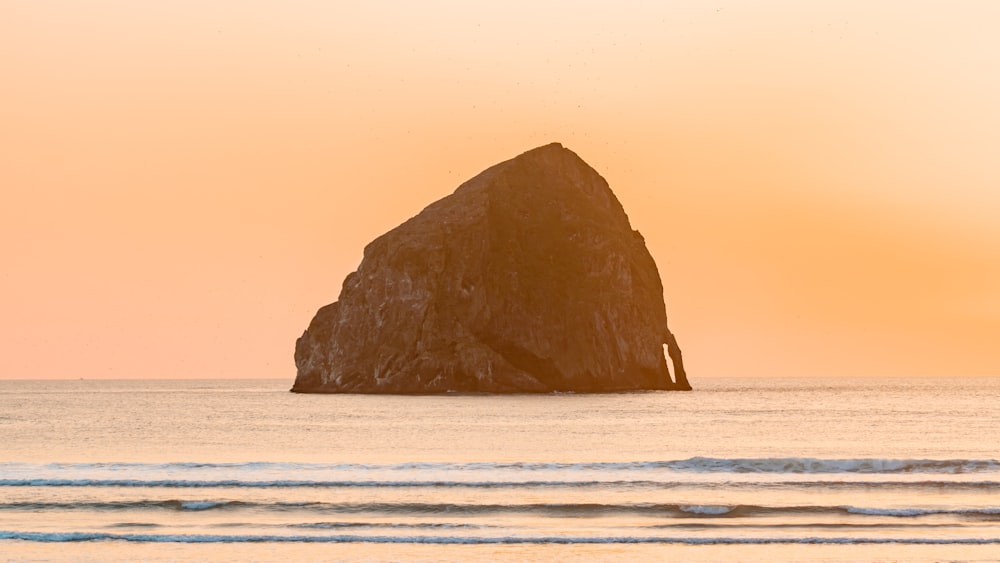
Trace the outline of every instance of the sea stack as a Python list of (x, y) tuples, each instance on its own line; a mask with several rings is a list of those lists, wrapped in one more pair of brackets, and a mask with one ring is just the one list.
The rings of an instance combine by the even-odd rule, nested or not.
[[(573, 152), (554, 142), (488, 168), (415, 216), (367, 245), (360, 267), (345, 279), (338, 301), (321, 308), (296, 343), (294, 392), (416, 394), (459, 392), (499, 393), (596, 392), (690, 389), (675, 336), (668, 327), (660, 275), (640, 233), (632, 229), (626, 214), (605, 179)], [(668, 356), (675, 370), (673, 379), (667, 365)]]

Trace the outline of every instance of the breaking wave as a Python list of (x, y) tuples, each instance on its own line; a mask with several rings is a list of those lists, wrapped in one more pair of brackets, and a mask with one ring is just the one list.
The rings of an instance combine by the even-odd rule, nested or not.
[(546, 471), (603, 471), (620, 472), (657, 470), (679, 473), (765, 473), (788, 474), (880, 474), (931, 473), (943, 474), (1000, 473), (1000, 461), (989, 459), (975, 460), (889, 459), (867, 458), (858, 459), (782, 458), (724, 458), (694, 457), (689, 459), (668, 461), (563, 463), (557, 462), (464, 463), (444, 463), (422, 462), (391, 464), (362, 464), (276, 463), (272, 462), (214, 463), (179, 462), (158, 464), (136, 463), (54, 463), (50, 464), (0, 463), (0, 475), (31, 473), (165, 473), (214, 472), (315, 474), (320, 473), (368, 472), (450, 472), (473, 473), (487, 471), (510, 471), (523, 472)]
[(485, 515), (511, 513), (535, 514), (558, 517), (593, 517), (625, 514), (677, 518), (743, 518), (761, 516), (824, 514), (908, 518), (938, 515), (992, 517), (1000, 518), (1000, 507), (976, 508), (890, 508), (843, 506), (773, 506), (751, 505), (694, 505), (651, 503), (514, 503), (510, 504), (389, 502), (375, 503), (297, 502), (264, 502), (229, 500), (170, 500), (43, 502), (12, 502), (0, 503), (0, 511), (124, 511), (147, 510), (199, 511), (252, 509), (258, 511), (267, 511), (357, 514), (369, 513), (391, 515)]
[[(28, 478), (24, 479), (0, 479), (0, 487), (111, 487), (134, 488), (193, 488), (197, 489), (220, 488), (284, 489), (297, 488), (468, 488), (479, 489), (542, 488), (643, 488), (664, 489), (691, 486), (692, 482), (637, 479), (633, 480), (535, 480), (473, 481), (445, 480), (269, 480), (265, 481), (228, 479), (222, 480), (163, 479), (69, 479)], [(869, 480), (842, 481), (828, 480), (750, 482), (698, 483), (700, 487), (714, 487), (767, 489), (792, 487), (801, 488), (852, 489), (877, 487), (882, 488), (913, 488), (994, 489), (1000, 487), (1000, 480)]]
[(1000, 538), (957, 537), (953, 538), (827, 537), (673, 537), (651, 536), (471, 536), (440, 536), (340, 535), (319, 536), (307, 535), (233, 535), (211, 534), (142, 534), (87, 532), (34, 532), (0, 531), (0, 540), (17, 540), (39, 542), (72, 542), (111, 541), (157, 543), (362, 543), (405, 544), (638, 544), (642, 543), (704, 545), (833, 544), (899, 544), (922, 545), (981, 545), (1000, 544)]

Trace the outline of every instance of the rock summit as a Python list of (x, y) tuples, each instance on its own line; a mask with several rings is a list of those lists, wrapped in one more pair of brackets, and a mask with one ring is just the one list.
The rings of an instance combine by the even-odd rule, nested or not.
[[(668, 327), (660, 275), (640, 233), (632, 229), (626, 213), (604, 179), (573, 152), (553, 142), (491, 167), (409, 220), (368, 244), (359, 268), (345, 279), (338, 301), (321, 308), (295, 346), (295, 361), (298, 371), (292, 392), (417, 394), (456, 392), (523, 393), (690, 389), (676, 339)], [(675, 370), (671, 378), (667, 357)]]

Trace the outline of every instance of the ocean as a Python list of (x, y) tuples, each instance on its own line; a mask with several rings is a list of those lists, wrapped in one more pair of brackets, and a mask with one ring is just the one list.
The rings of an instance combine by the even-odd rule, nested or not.
[(1000, 378), (786, 379), (693, 379), (693, 392), (648, 392), (599, 395), (417, 396), (301, 395), (287, 392), (292, 380), (0, 381), (0, 561), (334, 561), (338, 560), (467, 561), (746, 561), (813, 560), (1000, 561)]

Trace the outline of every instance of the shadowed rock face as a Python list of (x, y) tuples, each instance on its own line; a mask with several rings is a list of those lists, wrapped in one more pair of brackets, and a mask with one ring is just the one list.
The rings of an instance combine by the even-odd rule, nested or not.
[[(360, 268), (346, 278), (338, 301), (320, 309), (296, 345), (295, 358), (298, 373), (292, 391), (341, 393), (546, 392), (558, 391), (597, 392), (650, 389), (689, 389), (676, 340), (668, 328), (660, 276), (639, 232), (632, 230), (625, 212), (604, 179), (573, 152), (552, 143), (493, 166), (366, 247)], [(672, 381), (664, 356), (666, 343), (678, 381)]]

